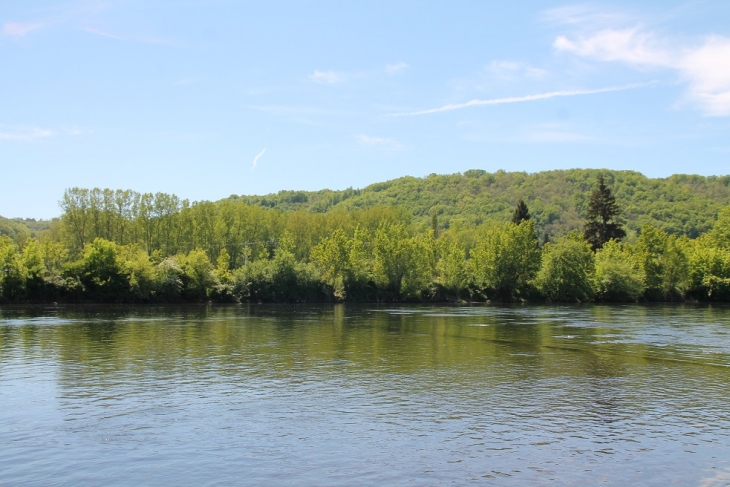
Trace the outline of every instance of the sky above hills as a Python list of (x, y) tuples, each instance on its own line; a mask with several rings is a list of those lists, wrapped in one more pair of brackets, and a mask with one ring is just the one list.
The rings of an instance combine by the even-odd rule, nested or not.
[(66, 187), (103, 187), (169, 192), (192, 200), (219, 199), (232, 194), (261, 194), (286, 189), (345, 189), (403, 176), (458, 172), (473, 168), (532, 172), (549, 169), (599, 167), (636, 170), (654, 178), (678, 173), (729, 174), (730, 165), (730, 1), (565, 3), (548, 1), (474, 2), (367, 1), (251, 2), (221, 0), (98, 0), (46, 1), (0, 3), (0, 216), (48, 218), (60, 214), (57, 203)]

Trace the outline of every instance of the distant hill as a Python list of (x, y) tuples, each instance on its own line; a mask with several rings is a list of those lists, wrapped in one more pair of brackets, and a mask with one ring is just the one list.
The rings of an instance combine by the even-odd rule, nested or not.
[(41, 232), (50, 228), (52, 222), (47, 220), (23, 219), (9, 219), (0, 216), (0, 235), (5, 235), (17, 242), (21, 242), (28, 238), (36, 236)]
[(730, 204), (730, 176), (673, 175), (667, 178), (649, 178), (637, 172), (600, 169), (570, 169), (533, 173), (474, 170), (448, 175), (433, 174), (423, 178), (405, 177), (371, 185), (359, 190), (284, 191), (264, 196), (230, 196), (251, 204), (291, 211), (325, 212), (377, 206), (399, 206), (407, 210), (424, 223), (430, 223), (433, 214), (437, 215), (440, 225), (447, 227), (458, 222), (476, 224), (491, 220), (508, 221), (519, 198), (525, 200), (541, 233), (556, 235), (581, 227), (586, 217), (587, 201), (599, 175), (603, 175), (622, 209), (622, 218), (630, 232), (638, 230), (645, 223), (650, 223), (672, 234), (684, 234), (695, 237), (711, 228), (719, 209)]
[[(364, 209), (379, 206), (397, 206), (412, 214), (415, 222), (430, 226), (435, 214), (442, 229), (455, 225), (474, 225), (489, 221), (509, 221), (518, 199), (524, 199), (541, 235), (559, 236), (571, 230), (581, 228), (586, 219), (587, 202), (599, 176), (603, 175), (622, 209), (621, 217), (631, 237), (647, 222), (672, 234), (684, 234), (694, 238), (711, 228), (720, 209), (730, 204), (730, 176), (673, 175), (667, 178), (649, 178), (637, 172), (600, 169), (570, 169), (534, 173), (474, 170), (448, 175), (431, 175), (421, 178), (409, 176), (373, 184), (361, 189), (306, 191), (284, 191), (262, 196), (230, 196), (248, 204), (277, 209), (284, 212), (301, 211), (319, 213)], [(26, 219), (9, 219), (0, 217), (0, 235), (7, 235), (19, 242), (49, 229), (53, 221)]]

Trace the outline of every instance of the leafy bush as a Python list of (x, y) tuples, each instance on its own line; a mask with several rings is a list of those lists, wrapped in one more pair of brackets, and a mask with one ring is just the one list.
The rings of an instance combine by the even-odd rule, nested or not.
[(594, 280), (596, 298), (602, 301), (623, 301), (636, 302), (645, 290), (645, 275), (640, 265), (633, 256), (626, 252), (621, 244), (614, 240), (610, 240), (597, 252), (595, 260), (595, 275)]
[(536, 278), (536, 284), (541, 293), (550, 300), (572, 302), (590, 300), (593, 296), (594, 256), (589, 245), (583, 240), (578, 232), (573, 232), (559, 239), (554, 243), (548, 243), (543, 248), (542, 266)]

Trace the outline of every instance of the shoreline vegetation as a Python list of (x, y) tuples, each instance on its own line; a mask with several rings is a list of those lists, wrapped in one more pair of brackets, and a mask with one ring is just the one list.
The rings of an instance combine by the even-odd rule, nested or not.
[(675, 176), (654, 180), (632, 171), (586, 170), (553, 171), (531, 174), (472, 170), (461, 174), (397, 179), (358, 190), (306, 192), (285, 191), (264, 197), (235, 196), (216, 202), (192, 202), (164, 193), (142, 194), (127, 190), (73, 188), (66, 190), (60, 203), (62, 216), (49, 222), (0, 220), (0, 303), (53, 303), (350, 302), (577, 302), (730, 301), (730, 177)]

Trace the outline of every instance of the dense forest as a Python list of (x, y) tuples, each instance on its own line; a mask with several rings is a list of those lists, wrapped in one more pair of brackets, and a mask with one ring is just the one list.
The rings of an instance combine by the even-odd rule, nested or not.
[(551, 171), (532, 174), (473, 170), (460, 174), (398, 179), (357, 190), (306, 192), (283, 191), (269, 196), (234, 196), (215, 202), (190, 202), (165, 193), (143, 194), (127, 190), (70, 188), (61, 196), (61, 217), (52, 221), (0, 219), (0, 302), (139, 302), (454, 301), (548, 301), (730, 300), (730, 177), (675, 176), (654, 180), (632, 171), (586, 170)]
[(638, 234), (643, 224), (650, 224), (670, 234), (685, 234), (693, 239), (710, 229), (720, 209), (730, 203), (730, 176), (710, 177), (683, 175), (652, 179), (633, 171), (590, 170), (574, 169), (532, 173), (499, 171), (493, 174), (482, 170), (470, 170), (462, 174), (432, 175), (423, 178), (407, 177), (371, 185), (360, 190), (306, 192), (302, 191), (282, 191), (276, 194), (263, 196), (230, 196), (249, 204), (289, 211), (298, 210), (319, 213), (331, 211), (361, 209), (383, 206), (404, 208), (417, 222), (428, 223), (437, 214), (441, 226), (447, 228), (452, 224), (478, 225), (488, 221), (507, 221), (518, 199), (522, 199), (528, 204), (540, 234), (559, 235), (581, 228), (586, 217), (588, 198), (599, 175), (603, 175), (620, 203), (625, 226), (629, 234)]

